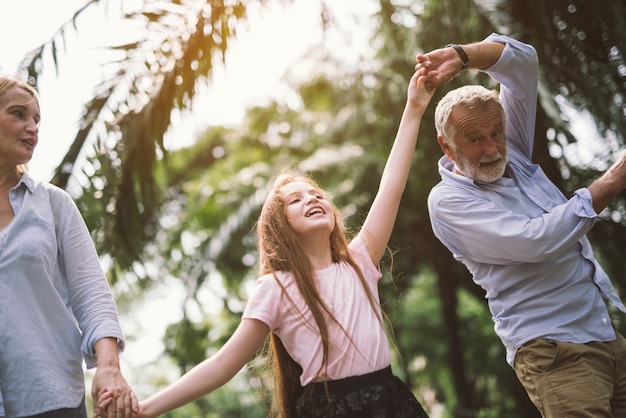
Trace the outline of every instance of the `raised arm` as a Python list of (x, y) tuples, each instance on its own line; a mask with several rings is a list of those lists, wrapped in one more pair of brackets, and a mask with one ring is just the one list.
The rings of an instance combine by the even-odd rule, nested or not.
[(496, 63), (500, 57), (504, 48), (504, 44), (499, 42), (486, 42), (484, 41), (461, 45), (455, 47), (449, 46), (437, 49), (425, 54), (418, 54), (416, 57), (417, 64), (416, 69), (424, 68), (437, 72), (427, 81), (435, 88), (447, 83), (460, 73), (463, 69), (486, 69)]
[(405, 188), (417, 140), (421, 120), (435, 89), (426, 89), (426, 82), (436, 74), (423, 68), (416, 71), (409, 81), (408, 96), (396, 137), (384, 169), (378, 191), (360, 232), (373, 262), (378, 265), (388, 243), (396, 218), (401, 198)]
[[(437, 71), (431, 82), (435, 88), (450, 81), (464, 68), (471, 68), (483, 71), (500, 84), (500, 99), (506, 115), (506, 137), (507, 145), (514, 148), (528, 160), (532, 161), (532, 150), (534, 139), (538, 86), (538, 56), (533, 46), (512, 38), (492, 32), (486, 39), (479, 42), (453, 46), (449, 46), (416, 56), (417, 68), (425, 68)], [(466, 62), (467, 66), (462, 65)]]

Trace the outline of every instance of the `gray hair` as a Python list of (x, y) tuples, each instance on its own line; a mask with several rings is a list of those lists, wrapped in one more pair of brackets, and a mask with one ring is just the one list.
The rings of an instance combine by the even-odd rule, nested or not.
[(489, 103), (495, 103), (499, 106), (504, 122), (504, 112), (497, 91), (488, 89), (480, 85), (466, 85), (448, 92), (438, 103), (435, 110), (435, 123), (437, 135), (443, 137), (444, 141), (454, 147), (454, 141), (449, 141), (454, 135), (454, 127), (449, 123), (450, 115), (454, 109), (461, 106), (470, 109), (480, 108)]

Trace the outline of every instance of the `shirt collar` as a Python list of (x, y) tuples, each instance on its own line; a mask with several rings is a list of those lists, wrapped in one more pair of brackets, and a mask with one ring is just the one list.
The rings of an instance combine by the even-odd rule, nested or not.
[(35, 187), (35, 183), (34, 179), (28, 174), (29, 173), (23, 172), (20, 179), (16, 185), (13, 189), (16, 189), (20, 187), (25, 187), (28, 191), (32, 193)]
[(448, 157), (445, 155), (440, 158), (438, 163), (439, 167), (439, 172), (442, 178), (447, 181), (456, 182), (468, 185), (474, 185), (477, 183), (475, 181), (465, 176), (458, 174), (454, 172), (454, 162)]

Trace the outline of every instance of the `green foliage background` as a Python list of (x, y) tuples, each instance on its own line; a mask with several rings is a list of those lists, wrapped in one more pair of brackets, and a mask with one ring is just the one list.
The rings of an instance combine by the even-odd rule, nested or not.
[[(52, 181), (64, 187), (79, 178), (80, 192), (75, 195), (100, 252), (110, 263), (109, 277), (122, 311), (172, 276), (183, 283), (190, 302), (200, 309), (201, 319), (188, 313), (188, 302), (181, 307), (183, 319), (164, 330), (165, 351), (157, 364), (133, 372), (140, 395), (150, 394), (216, 351), (236, 327), (255, 274), (256, 252), (252, 231), (271, 178), (286, 166), (297, 166), (317, 179), (332, 195), (352, 232), (360, 225), (372, 199), (404, 105), (407, 82), (413, 71), (415, 54), (448, 44), (479, 41), (495, 30), (535, 45), (540, 56), (541, 86), (534, 158), (567, 195), (589, 183), (614, 160), (617, 152), (624, 148), (624, 112), (626, 32), (622, 30), (626, 13), (623, 0), (605, 2), (601, 8), (584, 0), (531, 2), (464, 0), (378, 1), (379, 11), (372, 16), (374, 57), (366, 57), (357, 68), (349, 68), (338, 59), (326, 54), (321, 43), (309, 79), (292, 87), (297, 101), (276, 98), (267, 105), (248, 109), (245, 122), (237, 127), (211, 127), (189, 148), (168, 151), (162, 141), (173, 109), (188, 109), (199, 85), (209, 80), (216, 61), (223, 57), (248, 9), (279, 1), (175, 1), (167, 3), (153, 0), (126, 17), (151, 22), (145, 40), (114, 47), (124, 54), (111, 78), (104, 81), (86, 107), (79, 131)], [(394, 371), (408, 383), (433, 417), (527, 418), (539, 417), (504, 359), (504, 351), (494, 333), (482, 290), (474, 286), (467, 272), (432, 235), (426, 207), (427, 192), (439, 180), (435, 164), (440, 155), (431, 110), (424, 119), (411, 175), (390, 245), (392, 252), (384, 261), (381, 296), (392, 323), (398, 355), (394, 359)], [(166, 415), (170, 417), (265, 417), (271, 391), (256, 360), (230, 383), (202, 400)], [(626, 288), (624, 194), (603, 213), (603, 218), (590, 235), (600, 259), (620, 289)], [(590, 114), (600, 141), (573, 131), (570, 108)], [(57, 50), (59, 33), (25, 66), (35, 82), (42, 70), (43, 50)], [(447, 90), (465, 82), (491, 83), (483, 74), (473, 71), (464, 73), (435, 95), (433, 105)], [(328, 30), (333, 28), (332, 9), (322, 0), (320, 24)], [(200, 294), (218, 288), (213, 296), (222, 300), (217, 306), (203, 306)], [(584, 145), (594, 150), (592, 158), (582, 158)], [(616, 324), (623, 330), (623, 319), (616, 315)]]

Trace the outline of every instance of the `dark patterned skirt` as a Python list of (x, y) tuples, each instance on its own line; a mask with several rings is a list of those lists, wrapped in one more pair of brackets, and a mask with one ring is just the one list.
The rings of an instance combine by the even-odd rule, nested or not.
[(296, 417), (301, 418), (337, 417), (380, 418), (429, 418), (421, 405), (406, 385), (392, 373), (390, 365), (387, 368), (361, 376), (356, 376), (327, 382), (328, 396), (326, 394), (323, 383), (318, 382), (307, 385), (296, 407)]

